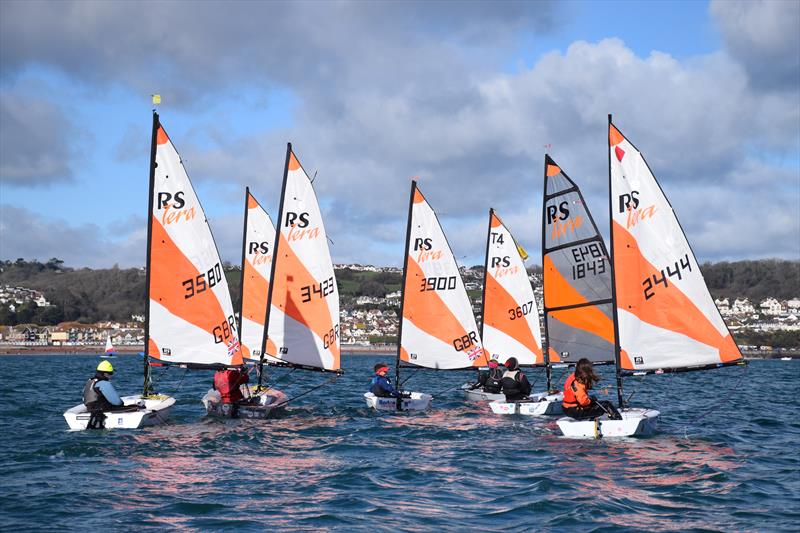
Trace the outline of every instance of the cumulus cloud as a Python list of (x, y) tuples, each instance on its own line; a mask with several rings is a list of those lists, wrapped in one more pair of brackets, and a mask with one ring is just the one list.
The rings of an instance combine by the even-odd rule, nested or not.
[(18, 91), (4, 91), (0, 91), (0, 179), (7, 184), (26, 186), (36, 186), (72, 180), (73, 174), (70, 164), (73, 153), (68, 143), (68, 137), (73, 130), (62, 111), (50, 101)]
[[(494, 206), (528, 248), (538, 247), (544, 145), (582, 189), (602, 230), (607, 231), (606, 113), (613, 112), (617, 126), (640, 148), (675, 205), (699, 259), (749, 257), (759, 254), (791, 257), (794, 252), (753, 231), (760, 215), (744, 207), (748, 199), (766, 202), (780, 184), (766, 175), (797, 181), (800, 111), (797, 86), (787, 82), (786, 73), (798, 72), (788, 46), (798, 41), (783, 25), (795, 12), (769, 3), (764, 13), (748, 14), (748, 6), (714, 3), (710, 9), (725, 35), (728, 50), (680, 61), (663, 51), (640, 58), (620, 39), (574, 43), (512, 73), (502, 70), (521, 32), (548, 32), (559, 5), (536, 3), (325, 3), (197, 3), (187, 10), (184, 3), (4, 2), (0, 19), (0, 76), (8, 80), (31, 62), (50, 65), (93, 87), (116, 83), (145, 94), (157, 86), (174, 106), (192, 109), (200, 116), (205, 103), (238, 86), (257, 92), (288, 91), (296, 104), (290, 126), (241, 131), (227, 123), (196, 118), (206, 134), (174, 139), (194, 181), (220, 184), (214, 194), (238, 205), (246, 184), (275, 217), (286, 141), (291, 139), (306, 170), (320, 170), (314, 185), (322, 202), (335, 260), (400, 264), (410, 177), (419, 175), (421, 189), (439, 214), (456, 254), (470, 263), (482, 261), (487, 210)], [(233, 216), (210, 214), (218, 241), (240, 242), (240, 228)], [(763, 225), (769, 236), (785, 240), (799, 234), (794, 224)], [(128, 130), (116, 154), (124, 161), (142, 134)], [(799, 209), (797, 191), (779, 199), (785, 212)], [(224, 244), (222, 257), (238, 263), (236, 246)], [(747, 16), (748, 35), (733, 35), (740, 16)], [(741, 182), (760, 180), (755, 192), (742, 192)], [(721, 226), (740, 241), (713, 238)], [(765, 93), (756, 82), (768, 82), (775, 89)], [(785, 36), (785, 41), (761, 35), (771, 31)]]
[(800, 2), (789, 0), (712, 0), (710, 10), (720, 29), (730, 54), (744, 66), (754, 87), (759, 88), (796, 91), (800, 85)]

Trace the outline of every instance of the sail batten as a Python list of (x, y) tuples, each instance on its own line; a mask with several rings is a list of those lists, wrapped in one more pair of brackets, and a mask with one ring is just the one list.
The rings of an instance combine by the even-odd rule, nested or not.
[(712, 368), (719, 365), (736, 364), (742, 356), (709, 292), (692, 249), (667, 198), (640, 152), (613, 124), (609, 121), (610, 209), (620, 354), (620, 366), (623, 370), (638, 371), (690, 368)]
[(222, 263), (202, 206), (194, 190), (177, 151), (154, 112), (154, 145), (148, 236), (148, 300), (146, 325), (147, 355), (165, 364), (236, 366), (243, 363), (237, 327), (227, 282), (222, 267)]
[(400, 360), (428, 368), (449, 369), (466, 368), (485, 365), (487, 361), (467, 292), (455, 258), (435, 213), (413, 181), (412, 188), (406, 250), (400, 336), (398, 340)]
[(340, 373), (339, 294), (321, 211), (311, 181), (288, 144), (280, 211), (276, 235), (266, 320), (267, 324), (266, 351), (270, 353), (270, 342), (274, 347), (275, 358), (287, 364)]
[(609, 257), (605, 245), (577, 184), (569, 178), (550, 156), (545, 155), (545, 165), (542, 233), (542, 253), (545, 327), (548, 344), (548, 362), (563, 362), (574, 363), (583, 357), (595, 363), (613, 363), (615, 343)]
[(484, 347), (488, 355), (502, 363), (511, 357), (515, 357), (521, 365), (544, 364), (538, 307), (519, 248), (512, 234), (494, 211), (490, 210), (486, 260), (484, 267), (483, 325), (481, 335)]

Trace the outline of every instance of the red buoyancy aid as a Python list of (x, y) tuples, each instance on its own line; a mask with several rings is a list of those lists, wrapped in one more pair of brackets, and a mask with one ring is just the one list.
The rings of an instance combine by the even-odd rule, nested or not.
[[(580, 396), (584, 396), (588, 401), (588, 395), (586, 391), (585, 385), (575, 380), (575, 373), (569, 376), (564, 385), (564, 388), (562, 406), (567, 407), (588, 406), (591, 402), (585, 404), (581, 404), (578, 398)], [(581, 393), (577, 394), (578, 388), (582, 388)]]
[(244, 397), (239, 388), (240, 385), (248, 382), (249, 377), (246, 373), (236, 370), (220, 370), (215, 373), (214, 378), (214, 388), (220, 393), (223, 403), (234, 403), (243, 399)]

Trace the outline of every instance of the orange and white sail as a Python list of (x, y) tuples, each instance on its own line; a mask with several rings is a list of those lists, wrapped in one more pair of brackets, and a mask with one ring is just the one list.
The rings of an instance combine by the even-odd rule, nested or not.
[(503, 363), (510, 357), (515, 357), (521, 365), (544, 364), (538, 308), (530, 281), (518, 246), (511, 233), (492, 209), (490, 209), (484, 281), (482, 338), (484, 347), (489, 357)]
[(611, 122), (609, 116), (610, 205), (612, 232), (612, 248), (621, 369), (633, 370), (675, 369), (721, 365), (738, 361), (742, 356), (712, 299), (694, 255), (672, 208), (641, 154)]
[(611, 282), (611, 268), (606, 247), (579, 188), (554, 161), (546, 154), (545, 163), (542, 233), (542, 253), (545, 329), (548, 347), (548, 362), (562, 362), (575, 363), (583, 357), (595, 363), (602, 362), (610, 363), (615, 361), (615, 339)]
[(340, 371), (339, 295), (334, 270), (320, 208), (310, 179), (288, 144), (276, 245), (273, 260), (273, 271), (268, 314), (267, 354), (274, 344), (276, 358), (287, 363), (333, 371)]
[[(276, 231), (272, 220), (247, 187), (243, 242), (240, 329), (243, 357), (254, 360), (260, 360), (262, 345), (264, 340), (267, 303)], [(280, 361), (274, 357), (276, 352), (274, 344), (268, 341), (264, 359), (268, 362)]]
[(469, 299), (453, 253), (434, 212), (413, 181), (410, 200), (404, 278), (401, 328), (399, 342), (399, 360), (428, 368), (451, 369), (485, 366), (488, 362), (485, 354)]
[(179, 363), (191, 366), (220, 365), (233, 366), (242, 364), (242, 354), (229, 290), (217, 248), (204, 212), (176, 149), (154, 113), (152, 170), (148, 246), (148, 264), (149, 284), (148, 289), (147, 354), (166, 363)]

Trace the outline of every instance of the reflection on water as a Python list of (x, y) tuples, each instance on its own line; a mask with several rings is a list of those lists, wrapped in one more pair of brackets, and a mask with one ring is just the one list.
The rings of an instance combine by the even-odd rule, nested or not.
[[(791, 531), (800, 520), (795, 504), (800, 493), (800, 465), (796, 456), (800, 433), (790, 390), (797, 390), (797, 376), (771, 362), (753, 364), (745, 380), (712, 409), (697, 391), (709, 386), (718, 391), (738, 381), (737, 369), (626, 380), (626, 391), (635, 392), (635, 404), (660, 408), (662, 432), (652, 438), (602, 441), (563, 439), (551, 419), (493, 415), (485, 404), (464, 402), (458, 389), (437, 396), (430, 411), (421, 413), (379, 413), (364, 408), (363, 397), (375, 358), (344, 358), (345, 374), (336, 383), (305, 396), (281, 418), (265, 421), (223, 421), (206, 418), (199, 400), (208, 387), (208, 372), (166, 373), (158, 388), (178, 399), (170, 424), (134, 431), (67, 433), (60, 409), (33, 409), (27, 391), (36, 390), (42, 377), (26, 371), (24, 358), (7, 358), (6, 370), (21, 381), (4, 391), (0, 409), (14, 431), (5, 433), (0, 448), (3, 488), (0, 492), (0, 529), (32, 529), (99, 530), (137, 524), (137, 529), (214, 530), (314, 529), (371, 530), (593, 530), (680, 530)], [(65, 398), (64, 410), (75, 402), (93, 358), (43, 358), (54, 397)], [(420, 372), (414, 376), (414, 390), (436, 392), (472, 377), (472, 372)], [(117, 387), (126, 392), (142, 385), (139, 359), (119, 357)], [(326, 376), (297, 372), (278, 387), (291, 397), (322, 382)], [(777, 387), (772, 403), (751, 401)]]

